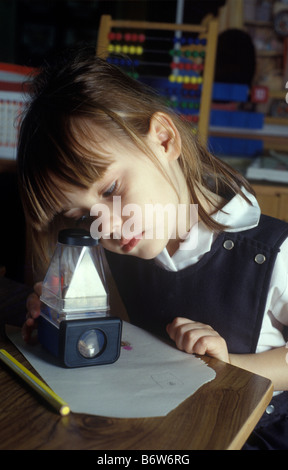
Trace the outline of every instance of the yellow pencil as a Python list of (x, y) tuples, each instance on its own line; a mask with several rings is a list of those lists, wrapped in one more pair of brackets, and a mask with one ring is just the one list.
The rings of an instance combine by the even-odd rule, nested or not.
[(22, 379), (28, 384), (38, 393), (56, 410), (63, 416), (70, 414), (70, 409), (67, 403), (66, 403), (51, 389), (43, 382), (39, 379), (20, 363), (4, 349), (0, 349), (0, 359), (13, 371)]

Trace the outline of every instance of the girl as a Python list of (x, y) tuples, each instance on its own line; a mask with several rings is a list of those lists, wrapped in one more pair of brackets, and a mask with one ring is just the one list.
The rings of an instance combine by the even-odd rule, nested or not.
[[(288, 366), (283, 327), (288, 324), (287, 262), (288, 258), (287, 223), (260, 215), (260, 210), (249, 184), (242, 176), (214, 157), (199, 141), (193, 130), (164, 104), (155, 93), (125, 75), (118, 69), (86, 51), (66, 54), (42, 69), (33, 82), (32, 98), (21, 125), (19, 141), (18, 162), (23, 201), (28, 224), (33, 230), (33, 246), (37, 248), (37, 257), (45, 271), (50, 250), (60, 227), (86, 221), (90, 228), (101, 217), (102, 242), (109, 267), (131, 322), (161, 335), (168, 334), (180, 349), (189, 353), (206, 354), (270, 378), (276, 391), (288, 390)], [(285, 425), (288, 408), (286, 391), (274, 397), (269, 410), (274, 412), (264, 416), (245, 448), (288, 448), (288, 429)], [(145, 213), (147, 204), (173, 207), (174, 223), (165, 222), (161, 238), (156, 236), (159, 221), (155, 215), (148, 223)], [(27, 300), (28, 316), (23, 331), (28, 341), (39, 312), (39, 295), (42, 284), (36, 284), (35, 293)], [(123, 234), (131, 205), (138, 208), (141, 230)], [(113, 207), (115, 197), (120, 198), (122, 210), (115, 215)], [(198, 206), (198, 222), (191, 214), (191, 203)], [(180, 216), (187, 233), (179, 233), (177, 222)], [(274, 420), (277, 420), (278, 434), (274, 434)], [(110, 210), (98, 212), (99, 205)]]

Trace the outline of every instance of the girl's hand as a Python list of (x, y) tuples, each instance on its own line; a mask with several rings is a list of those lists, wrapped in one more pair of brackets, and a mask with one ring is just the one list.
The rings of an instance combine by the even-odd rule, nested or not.
[(221, 360), (230, 363), (226, 342), (213, 328), (207, 325), (184, 318), (178, 317), (173, 320), (173, 322), (167, 325), (166, 330), (171, 339), (175, 341), (176, 345), (179, 349), (191, 354), (191, 353), (202, 355), (206, 354), (210, 356)]
[(27, 309), (26, 320), (22, 328), (22, 335), (24, 340), (28, 343), (32, 343), (32, 335), (33, 331), (37, 328), (37, 319), (40, 314), (40, 297), (42, 290), (42, 282), (39, 282), (34, 285), (34, 292), (28, 296), (26, 304)]

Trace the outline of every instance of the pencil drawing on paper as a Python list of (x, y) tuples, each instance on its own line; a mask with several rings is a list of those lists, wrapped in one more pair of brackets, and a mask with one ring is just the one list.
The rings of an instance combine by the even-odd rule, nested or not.
[(182, 381), (177, 377), (173, 374), (169, 372), (164, 372), (155, 375), (151, 375), (152, 380), (158, 385), (162, 388), (167, 388), (177, 386), (182, 386), (184, 385)]

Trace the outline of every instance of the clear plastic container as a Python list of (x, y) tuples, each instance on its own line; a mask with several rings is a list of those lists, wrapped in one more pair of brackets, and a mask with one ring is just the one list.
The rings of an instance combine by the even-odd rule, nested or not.
[(42, 303), (41, 310), (41, 315), (56, 325), (65, 320), (106, 317), (109, 313), (109, 302), (108, 293), (103, 266), (103, 254), (101, 246), (96, 239), (92, 238), (89, 233), (81, 229), (69, 229), (59, 232), (58, 241), (43, 283), (42, 292), (40, 299)]

